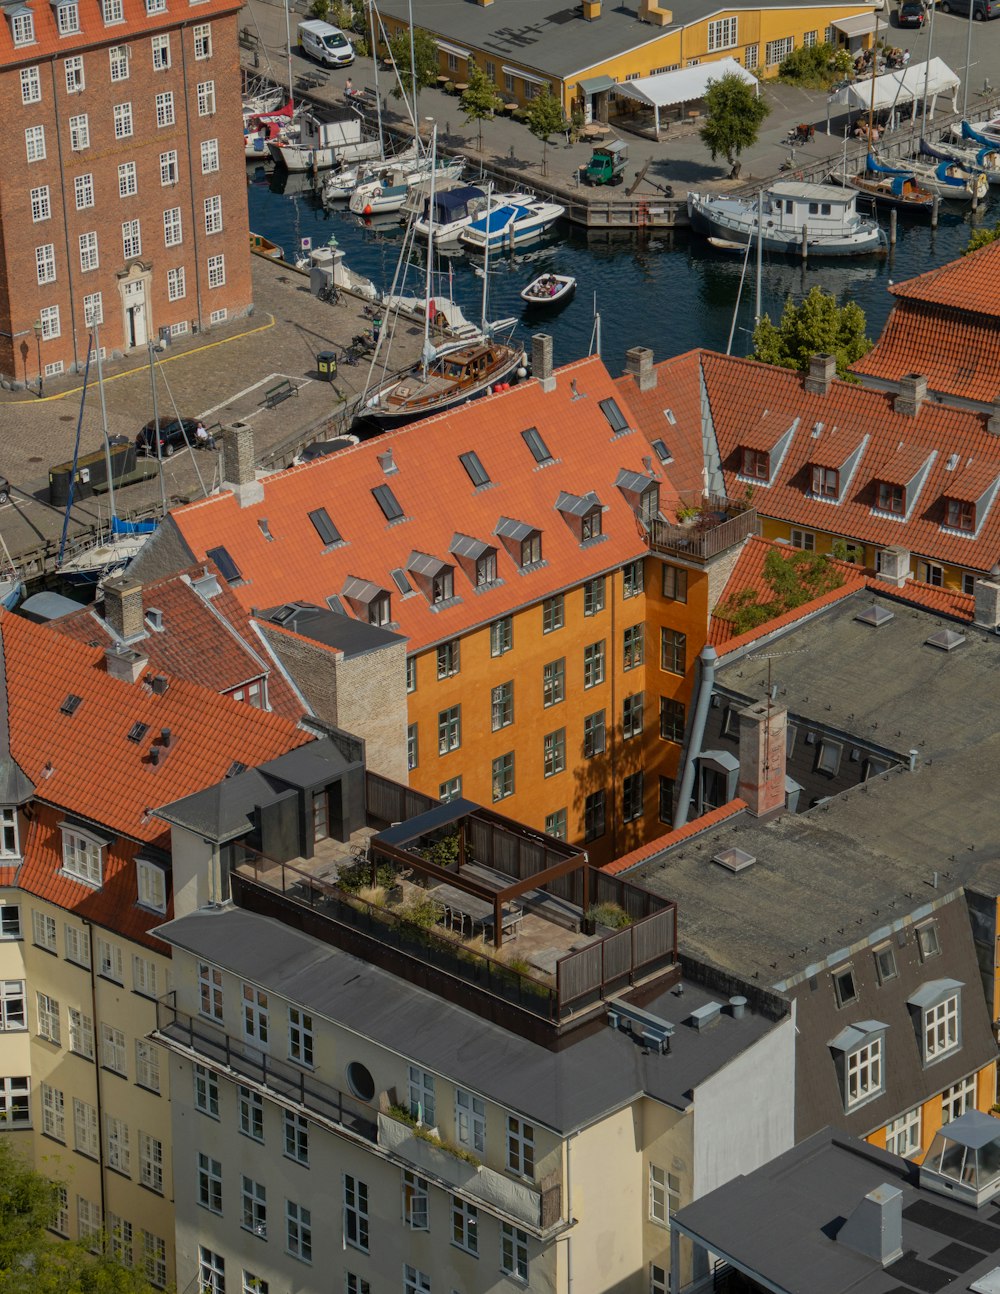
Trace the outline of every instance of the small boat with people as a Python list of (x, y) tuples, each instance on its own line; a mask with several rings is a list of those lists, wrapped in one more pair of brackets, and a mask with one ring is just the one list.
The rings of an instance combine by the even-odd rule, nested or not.
[(521, 245), (538, 237), (552, 227), (566, 210), (562, 205), (545, 200), (541, 200), (528, 193), (510, 195), (501, 203), (489, 209), (460, 231), (459, 241), (472, 251), (497, 250)]
[(804, 239), (807, 256), (849, 256), (876, 253), (885, 248), (885, 236), (874, 219), (863, 215), (857, 210), (857, 195), (834, 186), (796, 181), (779, 181), (755, 196), (741, 197), (692, 193), (688, 194), (688, 210), (693, 228), (708, 238), (714, 245), (725, 244), (724, 250), (744, 250), (749, 241), (756, 241), (759, 233), (763, 250), (801, 256)]
[(551, 273), (543, 273), (535, 278), (520, 292), (520, 296), (527, 306), (536, 309), (552, 309), (568, 303), (575, 293), (577, 281), (573, 276)]
[(884, 165), (870, 150), (866, 159), (866, 168), (852, 175), (833, 172), (830, 177), (835, 183), (854, 189), (858, 195), (872, 200), (876, 205), (919, 214), (931, 211), (936, 197), (930, 190), (918, 182), (912, 172)]
[(971, 171), (982, 171), (990, 185), (1000, 185), (1000, 141), (994, 145), (982, 145), (977, 143), (971, 146), (940, 141), (933, 144), (921, 138), (920, 143), (920, 152), (922, 156), (943, 161), (956, 161)]

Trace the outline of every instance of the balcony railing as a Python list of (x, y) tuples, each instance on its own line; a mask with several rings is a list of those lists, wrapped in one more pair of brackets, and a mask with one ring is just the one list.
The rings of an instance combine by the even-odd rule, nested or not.
[(759, 533), (758, 511), (744, 502), (730, 500), (723, 496), (705, 495), (683, 500), (678, 511), (684, 519), (676, 522), (655, 519), (650, 524), (648, 538), (651, 551), (678, 557), (702, 565), (741, 543), (748, 537)]
[(246, 1083), (301, 1107), (320, 1120), (335, 1125), (371, 1142), (378, 1142), (377, 1110), (316, 1079), (314, 1075), (240, 1043), (223, 1032), (177, 1008), (175, 1004), (175, 996), (172, 992), (157, 1001), (157, 1024), (154, 1039), (170, 1049), (196, 1053), (200, 1061), (238, 1077)]

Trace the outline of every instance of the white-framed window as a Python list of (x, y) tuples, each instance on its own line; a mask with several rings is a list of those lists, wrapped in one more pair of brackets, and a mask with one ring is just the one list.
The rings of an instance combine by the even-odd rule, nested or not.
[(204, 199), (204, 209), (205, 231), (207, 235), (222, 232), (223, 227), (222, 208), (222, 200), (221, 195), (213, 195)]
[(193, 29), (193, 43), (195, 60), (200, 61), (210, 58), (212, 54), (212, 40), (210, 23), (196, 25)]
[(123, 0), (102, 0), (102, 15), (105, 26), (115, 25), (124, 21)]
[(74, 2), (58, 4), (56, 11), (58, 32), (60, 36), (78, 33), (80, 29), (78, 4)]
[(30, 190), (30, 204), (33, 223), (43, 222), (51, 218), (51, 202), (50, 189), (48, 185), (43, 185)]
[(906, 1158), (918, 1153), (921, 1147), (921, 1107), (917, 1106), (889, 1123), (886, 1128), (886, 1149), (890, 1153)]
[(814, 47), (817, 43), (818, 39), (818, 30), (811, 30), (804, 33), (803, 42), (803, 46), (806, 48)]
[(289, 1058), (306, 1067), (313, 1068), (314, 1059), (313, 1016), (294, 1007), (288, 1007), (288, 1034)]
[(95, 203), (93, 175), (89, 173), (74, 177), (74, 184), (75, 204), (77, 211), (93, 207)]
[(345, 1243), (366, 1253), (369, 1252), (368, 1188), (366, 1183), (353, 1176), (345, 1174), (343, 1179), (344, 1191), (344, 1239)]
[(371, 1294), (371, 1289), (370, 1282), (366, 1279), (354, 1273), (348, 1272), (345, 1275), (345, 1294)]
[(264, 1139), (263, 1108), (263, 1098), (259, 1093), (241, 1084), (237, 1087), (239, 1118), (239, 1129), (240, 1133), (254, 1140), (262, 1143)]
[(72, 151), (82, 151), (90, 147), (89, 130), (89, 118), (87, 114), (79, 114), (69, 117), (69, 126), (70, 144)]
[(41, 90), (40, 69), (36, 66), (21, 69), (20, 76), (22, 103), (26, 105), (40, 102), (42, 97)]
[(152, 36), (151, 41), (152, 63), (154, 71), (165, 70), (169, 69), (171, 63), (170, 36), (166, 32)]
[(671, 1211), (679, 1208), (680, 1194), (680, 1183), (678, 1178), (663, 1168), (649, 1163), (649, 1219), (664, 1226), (669, 1225)]
[(56, 1186), (56, 1215), (51, 1228), (63, 1238), (68, 1238), (69, 1232), (69, 1210), (68, 1205), (69, 1199), (67, 1189), (63, 1186)]
[(163, 1239), (143, 1230), (143, 1272), (152, 1285), (162, 1288), (166, 1286), (167, 1269), (166, 1260), (166, 1245)]
[(79, 235), (79, 252), (81, 273), (99, 269), (98, 235), (96, 231), (90, 231)]
[(215, 1119), (219, 1118), (219, 1091), (218, 1078), (213, 1071), (199, 1064), (193, 1064), (194, 1104), (197, 1110)]
[(767, 65), (779, 64), (794, 51), (794, 37), (786, 37), (766, 42), (766, 61)]
[(141, 1039), (136, 1039), (136, 1084), (158, 1094), (160, 1090), (159, 1052), (156, 1045)]
[(225, 268), (225, 258), (223, 254), (207, 257), (208, 285), (211, 290), (224, 286), (226, 281)]
[(33, 940), (36, 945), (52, 953), (56, 953), (56, 923), (54, 917), (35, 909), (32, 915)]
[(13, 44), (17, 47), (33, 43), (35, 39), (33, 16), (31, 12), (26, 10), (12, 15), (12, 34)]
[[(269, 1286), (267, 1280), (245, 1269), (244, 1268), (242, 1276), (242, 1294), (269, 1294)], [(199, 4), (203, 0), (198, 0)]]
[(167, 891), (166, 876), (163, 868), (148, 860), (140, 857), (136, 861), (138, 904), (159, 913), (165, 913), (167, 905)]
[(56, 278), (56, 270), (54, 244), (49, 243), (35, 248), (37, 284), (43, 284), (54, 282)]
[(140, 222), (137, 218), (122, 223), (122, 238), (124, 259), (128, 259), (140, 256), (142, 251)]
[(955, 1049), (959, 1044), (959, 995), (955, 994), (925, 1011), (923, 1019), (924, 1053), (925, 1061), (940, 1058)]
[(286, 1199), (286, 1251), (291, 1255), (306, 1263), (312, 1263), (312, 1244), (311, 1211), (303, 1206)]
[(160, 154), (159, 161), (161, 186), (177, 184), (179, 175), (178, 170), (178, 157), (176, 149)]
[(0, 1122), (9, 1127), (22, 1126), (31, 1126), (30, 1093), (30, 1078), (19, 1076), (0, 1078)]
[(103, 324), (103, 301), (101, 291), (84, 295), (84, 322), (86, 327)]
[(882, 1038), (878, 1037), (849, 1053), (846, 1058), (846, 1093), (845, 1106), (849, 1110), (883, 1091), (883, 1061)]
[(262, 1239), (267, 1239), (267, 1218), (266, 1189), (264, 1185), (242, 1174), (241, 1182), (242, 1228)]
[(115, 138), (120, 139), (132, 137), (134, 128), (132, 102), (128, 101), (114, 105), (113, 110), (114, 128)]
[[(62, 833), (63, 870), (66, 874), (93, 886), (100, 887), (102, 883), (103, 846), (99, 841), (76, 830), (64, 827)], [(56, 312), (56, 330), (53, 336), (58, 336), (58, 307), (53, 307)], [(43, 314), (43, 338), (45, 321)]]
[(158, 93), (155, 97), (156, 119), (158, 129), (173, 125), (175, 121), (174, 96), (172, 91)]
[(198, 1203), (213, 1213), (222, 1214), (222, 1169), (221, 1162), (199, 1151), (197, 1155), (198, 1173)]
[(68, 1007), (69, 1043), (70, 1050), (77, 1055), (93, 1060), (95, 1055), (95, 1042), (93, 1020), (79, 1009)]
[(526, 1283), (528, 1279), (528, 1238), (525, 1232), (507, 1223), (501, 1223), (500, 1248), (500, 1268), (502, 1272)]
[(284, 1154), (296, 1162), (307, 1166), (309, 1159), (309, 1126), (306, 1118), (291, 1111), (285, 1110), (284, 1115)]
[(744, 65), (747, 70), (757, 69), (759, 61), (759, 44), (755, 43), (745, 47), (744, 54)]
[(167, 11), (167, 5), (166, 0), (145, 0), (146, 13), (150, 16)]
[(429, 1229), (429, 1200), (428, 1183), (415, 1173), (403, 1169), (401, 1181), (402, 1201), (402, 1215), (404, 1223), (411, 1229), (425, 1231)]
[(422, 1271), (408, 1264), (404, 1264), (403, 1271), (403, 1288), (404, 1294), (430, 1294), (431, 1288), (431, 1281), (429, 1276)]
[(474, 1255), (478, 1254), (478, 1209), (456, 1196), (452, 1196), (452, 1244)]
[(112, 1071), (127, 1077), (127, 1058), (126, 1039), (123, 1031), (102, 1021), (101, 1028), (101, 1045), (102, 1065)]
[(64, 942), (66, 959), (82, 967), (89, 968), (91, 964), (91, 953), (90, 934), (87, 928), (67, 922), (64, 927)]
[(130, 1151), (128, 1126), (123, 1120), (109, 1115), (105, 1120), (108, 1167), (125, 1174), (130, 1174)]
[(223, 980), (221, 970), (206, 963), (199, 963), (198, 976), (200, 1001), (199, 1010), (202, 1015), (219, 1021), (223, 1021)]
[(88, 1200), (81, 1196), (77, 1196), (78, 1235), (81, 1241), (92, 1240), (96, 1242), (100, 1235), (102, 1226), (101, 1209), (99, 1204)]
[(246, 1041), (253, 1044), (262, 1050), (267, 1050), (269, 1039), (269, 1001), (266, 993), (250, 984), (243, 982), (242, 987), (242, 1014), (243, 1036)]
[(215, 95), (215, 80), (211, 80), (197, 84), (197, 103), (199, 116), (214, 115), (216, 102)]
[(71, 94), (83, 91), (85, 87), (84, 66), (83, 56), (73, 56), (67, 58), (64, 63), (65, 80), (67, 93)]
[(19, 904), (13, 903), (0, 904), (0, 940), (15, 940), (22, 938), (21, 911)]
[(95, 1107), (74, 1096), (73, 1102), (74, 1112), (74, 1144), (76, 1150), (95, 1159), (99, 1157), (98, 1117)]
[(170, 269), (167, 274), (168, 298), (171, 302), (185, 298), (186, 293), (185, 270), (183, 266)]
[(708, 23), (708, 51), (713, 52), (734, 47), (738, 42), (738, 21), (736, 15)]
[(63, 1091), (43, 1082), (41, 1086), (41, 1099), (43, 1119), (42, 1128), (44, 1134), (61, 1142), (65, 1143), (65, 1103)]
[(669, 1281), (669, 1273), (667, 1269), (651, 1263), (649, 1267), (649, 1288), (650, 1294), (670, 1294)]
[(483, 1100), (457, 1087), (455, 1093), (455, 1124), (456, 1138), (460, 1144), (480, 1154), (485, 1153), (486, 1125), (485, 1104)]
[(45, 131), (43, 125), (36, 125), (25, 129), (26, 158), (29, 163), (44, 160), (46, 156)]
[[(224, 1258), (203, 1246), (199, 1246), (198, 1283), (198, 1294), (225, 1294), (225, 1263)], [(146, 0), (147, 6), (159, 0)]]
[(102, 937), (98, 937), (97, 943), (98, 973), (103, 977), (119, 984), (124, 984), (122, 947), (118, 944), (114, 944)]
[(433, 1127), (436, 1122), (436, 1109), (434, 1076), (418, 1067), (410, 1065), (408, 1072), (409, 1113), (420, 1123)]
[(514, 1116), (508, 1116), (506, 1132), (506, 1164), (508, 1171), (523, 1177), (534, 1178), (534, 1126)]
[(38, 992), (36, 996), (37, 1016), (37, 1035), (59, 1046), (61, 1039), (60, 1016), (60, 1008), (58, 1000), (45, 994)]
[(60, 310), (58, 305), (42, 307), (39, 312), (39, 317), (42, 327), (42, 341), (56, 340), (61, 334)]
[(118, 1262), (127, 1267), (133, 1267), (133, 1232), (132, 1223), (109, 1212), (107, 1222), (107, 1234), (112, 1256)]
[(122, 45), (109, 48), (110, 78), (112, 82), (120, 82), (129, 79), (129, 50), (127, 46)]
[(201, 168), (203, 175), (219, 171), (219, 152), (218, 139), (213, 138), (201, 142)]
[(159, 980), (157, 964), (153, 959), (144, 957), (140, 955), (133, 955), (133, 987), (135, 992), (143, 996), (155, 999), (158, 995)]
[(802, 550), (812, 552), (816, 551), (816, 536), (814, 532), (793, 528), (790, 532), (790, 541), (793, 546)]
[(44, 366), (44, 373), (46, 377), (55, 377), (61, 375), (64, 371), (64, 364), (62, 360), (47, 362)]
[(969, 1110), (975, 1108), (976, 1088), (976, 1077), (972, 1075), (942, 1092), (942, 1123), (946, 1124), (960, 1117)]

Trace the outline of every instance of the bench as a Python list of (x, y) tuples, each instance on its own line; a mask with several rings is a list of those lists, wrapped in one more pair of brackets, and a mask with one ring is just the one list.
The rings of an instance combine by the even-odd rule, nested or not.
[(271, 408), (286, 398), (292, 395), (298, 396), (298, 387), (293, 384), (290, 379), (285, 378), (270, 388), (265, 392), (264, 403), (266, 407)]

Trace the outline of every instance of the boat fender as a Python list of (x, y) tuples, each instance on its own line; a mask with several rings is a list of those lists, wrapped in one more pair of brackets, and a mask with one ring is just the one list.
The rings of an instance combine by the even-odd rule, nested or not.
[(494, 392), (494, 388), (491, 384), (487, 388), (487, 394), (491, 396)]
[(369, 217), (372, 213), (372, 208), (370, 204), (366, 204), (364, 208), (363, 214)]
[(517, 371), (517, 376), (519, 380), (523, 380), (527, 375), (527, 370), (523, 364), (518, 367)]

